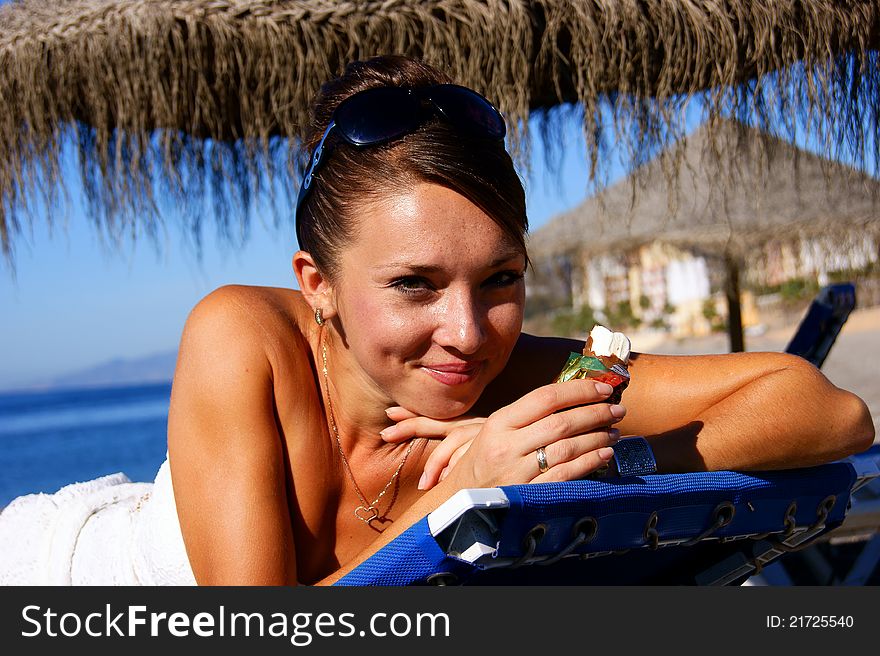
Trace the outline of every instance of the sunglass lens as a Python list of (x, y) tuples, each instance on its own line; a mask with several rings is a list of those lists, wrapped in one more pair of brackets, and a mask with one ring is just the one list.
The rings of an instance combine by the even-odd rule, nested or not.
[(412, 131), (417, 127), (419, 116), (418, 111), (419, 101), (405, 89), (394, 87), (383, 87), (368, 90), (354, 95), (339, 106), (334, 114), (338, 129), (347, 140), (356, 145), (373, 145), (397, 138)]
[(431, 99), (443, 115), (452, 123), (462, 129), (471, 131), (474, 135), (498, 139), (504, 139), (506, 132), (506, 126), (503, 118), (490, 102), (481, 95), (467, 88), (456, 85), (438, 85), (430, 94)]

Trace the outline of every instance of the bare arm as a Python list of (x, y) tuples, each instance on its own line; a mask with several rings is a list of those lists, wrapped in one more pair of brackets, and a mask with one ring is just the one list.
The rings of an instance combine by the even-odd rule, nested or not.
[(799, 357), (781, 353), (742, 353), (738, 354), (694, 356), (665, 356), (636, 354), (630, 367), (632, 381), (624, 394), (627, 416), (618, 426), (624, 434), (637, 434), (651, 438), (660, 470), (667, 472), (727, 469), (742, 470), (770, 469), (809, 466), (837, 459), (868, 448), (874, 438), (874, 428), (864, 402), (851, 393), (836, 387), (815, 367)]
[(173, 386), (168, 431), (171, 471), (182, 532), (192, 569), (198, 584), (251, 585), (296, 584), (295, 552), (286, 494), (281, 441), (274, 422), (272, 372), (262, 341), (255, 336), (259, 330), (246, 311), (235, 303), (234, 294), (222, 288), (208, 297), (191, 313), (183, 334)]

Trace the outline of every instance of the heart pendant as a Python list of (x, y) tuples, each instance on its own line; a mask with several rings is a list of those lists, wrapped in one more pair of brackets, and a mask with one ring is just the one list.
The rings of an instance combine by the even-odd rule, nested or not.
[(372, 506), (368, 507), (362, 505), (355, 508), (354, 514), (362, 521), (368, 524), (378, 518), (378, 512), (376, 508)]

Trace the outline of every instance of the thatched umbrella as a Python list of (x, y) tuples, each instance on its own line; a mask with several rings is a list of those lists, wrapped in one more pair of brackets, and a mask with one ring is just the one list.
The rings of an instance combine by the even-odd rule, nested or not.
[[(740, 304), (741, 273), (758, 265), (766, 242), (803, 243), (807, 240), (833, 240), (835, 251), (819, 250), (816, 256), (830, 261), (839, 260), (838, 253), (856, 250), (867, 237), (880, 244), (880, 180), (840, 163), (826, 160), (756, 128), (728, 119), (702, 126), (632, 173), (640, 191), (634, 198), (632, 180), (624, 179), (610, 186), (572, 210), (559, 215), (529, 236), (529, 250), (534, 261), (549, 260), (563, 256), (582, 261), (604, 254), (632, 252), (643, 245), (658, 241), (701, 254), (721, 264), (724, 270), (731, 351), (744, 351)], [(666, 173), (670, 162), (677, 162), (679, 173), (673, 185), (669, 185)], [(723, 186), (716, 185), (718, 179), (726, 180)]]
[[(523, 162), (525, 121), (531, 112), (565, 103), (581, 103), (592, 175), (602, 180), (607, 124), (617, 127), (616, 141), (640, 160), (685, 128), (681, 111), (692, 94), (702, 94), (710, 116), (733, 111), (790, 132), (800, 124), (823, 129), (827, 155), (846, 147), (862, 162), (880, 162), (880, 151), (864, 127), (877, 125), (880, 89), (877, 49), (880, 38), (880, 3), (876, 0), (489, 0), (397, 0), (346, 2), (331, 0), (19, 0), (0, 6), (0, 245), (8, 256), (38, 195), (53, 201), (61, 179), (58, 156), (66, 138), (74, 138), (93, 219), (109, 235), (137, 234), (162, 219), (156, 199), (173, 198), (198, 234), (205, 198), (212, 202), (221, 226), (247, 218), (247, 204), (277, 169), (279, 151), (290, 156), (281, 171), (293, 174), (296, 149), (286, 150), (287, 138), (295, 144), (308, 120), (306, 109), (319, 84), (351, 60), (392, 52), (423, 57), (494, 99), (512, 123), (512, 145)], [(544, 135), (553, 143), (553, 121)]]

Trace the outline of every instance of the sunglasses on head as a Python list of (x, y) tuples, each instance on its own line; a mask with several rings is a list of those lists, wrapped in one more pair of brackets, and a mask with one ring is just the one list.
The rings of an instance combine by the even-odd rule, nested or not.
[(342, 139), (349, 144), (359, 147), (378, 145), (414, 132), (423, 122), (436, 115), (447, 121), (463, 133), (493, 140), (503, 140), (506, 134), (506, 125), (500, 113), (486, 98), (469, 88), (452, 84), (442, 84), (416, 88), (400, 87), (382, 87), (370, 89), (352, 95), (337, 107), (327, 128), (309, 160), (309, 166), (299, 191), (296, 208), (297, 225), (300, 209), (312, 186), (314, 176), (329, 156), (335, 139)]

